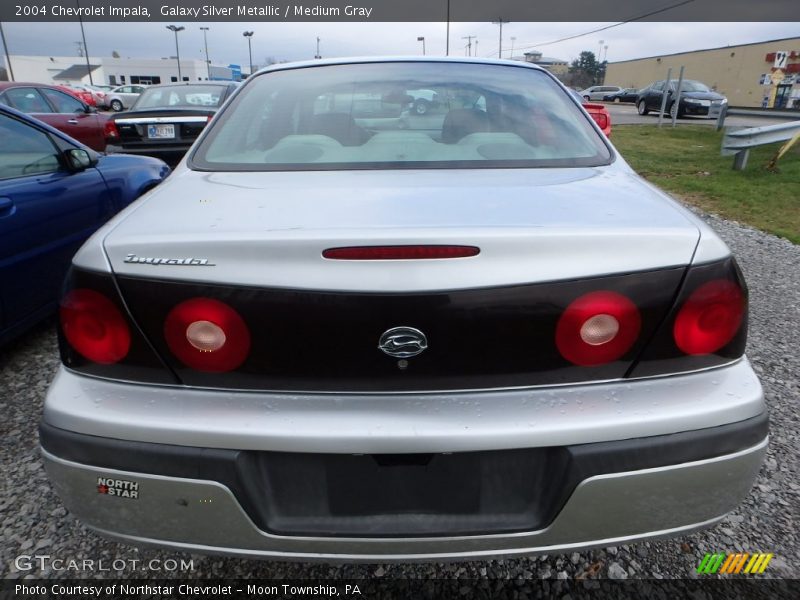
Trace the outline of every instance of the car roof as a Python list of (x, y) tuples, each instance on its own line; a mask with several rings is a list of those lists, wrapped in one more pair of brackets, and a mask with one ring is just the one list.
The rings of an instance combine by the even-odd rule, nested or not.
[[(205, 86), (222, 87), (236, 84), (239, 82), (231, 81), (198, 81), (194, 82), (190, 81), (186, 82), (175, 82), (151, 85), (144, 85), (149, 89), (185, 86)], [(125, 85), (143, 85), (141, 84), (122, 84)]]
[(0, 82), (0, 90), (5, 89), (16, 87), (36, 87), (53, 88), (58, 89), (59, 85), (55, 84), (40, 83), (32, 82), (23, 82), (15, 81), (11, 82), (5, 81), (7, 82)]
[(521, 61), (472, 57), (446, 57), (424, 56), (368, 56), (309, 60), (274, 64), (256, 71), (253, 76), (261, 73), (319, 66), (327, 66), (353, 64), (385, 63), (396, 62), (441, 63), (455, 63), (478, 64), (510, 66), (526, 68), (545, 72), (549, 72), (538, 65)]

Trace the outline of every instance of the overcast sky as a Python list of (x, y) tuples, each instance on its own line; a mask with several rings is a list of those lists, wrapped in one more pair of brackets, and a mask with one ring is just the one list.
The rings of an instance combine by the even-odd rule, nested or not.
[[(208, 34), (209, 56), (214, 64), (248, 64), (247, 43), (241, 32), (252, 29), (253, 62), (262, 65), (270, 58), (278, 61), (312, 59), (316, 51), (316, 36), (321, 37), (320, 52), (323, 57), (422, 54), (422, 45), (416, 38), (424, 35), (428, 54), (444, 55), (445, 50), (445, 23), (204, 23), (175, 21), (187, 29), (179, 34), (181, 57), (203, 60), (203, 38), (200, 25), (210, 27)], [(615, 23), (518, 23), (504, 24), (503, 31), (504, 57), (508, 57), (513, 38), (515, 56), (527, 49), (536, 49), (549, 56), (572, 60), (583, 50), (591, 50), (597, 54), (603, 40), (603, 54), (610, 62), (667, 53), (800, 36), (800, 22), (784, 23), (628, 23), (558, 43), (550, 43), (565, 37), (586, 33)], [(122, 57), (155, 58), (175, 56), (174, 35), (165, 29), (166, 23), (84, 23), (90, 56), (110, 56), (116, 50)], [(23, 54), (72, 56), (76, 54), (75, 42), (81, 39), (79, 23), (3, 23), (10, 54)], [(477, 56), (498, 56), (499, 28), (491, 23), (452, 23), (450, 30), (450, 54), (464, 56), (467, 35), (477, 36)], [(776, 48), (776, 50), (800, 50), (800, 48)]]

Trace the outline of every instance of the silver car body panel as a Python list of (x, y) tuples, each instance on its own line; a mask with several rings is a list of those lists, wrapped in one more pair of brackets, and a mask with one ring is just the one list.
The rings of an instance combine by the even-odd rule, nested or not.
[[(416, 291), (500, 286), (628, 272), (690, 264), (700, 236), (697, 224), (665, 197), (653, 191), (623, 165), (589, 169), (521, 169), (449, 171), (339, 171), (243, 173), (206, 173), (180, 169), (151, 194), (101, 233), (114, 273), (129, 276), (285, 288), (360, 291)], [(333, 261), (322, 258), (322, 251), (329, 247), (372, 244), (463, 244), (480, 246), (482, 252), (474, 258), (426, 261), (422, 269), (420, 261)], [(206, 258), (216, 267), (193, 269), (178, 266), (125, 263), (128, 254), (147, 257)], [(74, 263), (87, 267), (80, 252)]]
[[(595, 546), (608, 546), (673, 535), (711, 525), (745, 498), (765, 456), (767, 439), (748, 449), (714, 458), (656, 468), (594, 476), (580, 483), (554, 521), (542, 530), (521, 533), (427, 538), (363, 538), (279, 536), (257, 529), (226, 486), (210, 481), (174, 478), (98, 468), (66, 461), (44, 452), (44, 464), (58, 494), (65, 499), (72, 514), (100, 532), (135, 544), (154, 544), (185, 551), (292, 560), (400, 561), (458, 559), (559, 552)], [(139, 483), (139, 497), (133, 501), (96, 493), (98, 477), (123, 479)]]
[(569, 445), (660, 435), (712, 427), (741, 421), (761, 414), (765, 409), (762, 387), (745, 358), (728, 366), (690, 374), (648, 379), (522, 389), (438, 393), (376, 394), (313, 394), (210, 390), (125, 383), (82, 376), (61, 368), (48, 393), (43, 420), (53, 426), (78, 433), (125, 440), (228, 449), (334, 453), (423, 453), (491, 450)]

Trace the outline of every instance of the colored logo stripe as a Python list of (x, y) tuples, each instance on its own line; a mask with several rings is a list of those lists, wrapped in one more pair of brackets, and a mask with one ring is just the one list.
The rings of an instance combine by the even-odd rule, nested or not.
[(719, 553), (706, 554), (697, 568), (697, 573), (706, 574), (737, 574), (741, 573), (750, 574), (757, 574), (764, 573), (768, 564), (774, 555), (761, 553), (752, 554), (746, 553), (727, 554)]

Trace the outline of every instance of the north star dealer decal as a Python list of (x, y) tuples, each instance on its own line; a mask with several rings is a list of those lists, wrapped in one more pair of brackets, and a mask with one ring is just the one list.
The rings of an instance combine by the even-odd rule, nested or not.
[(138, 499), (139, 483), (126, 480), (98, 477), (97, 482), (97, 493), (131, 499)]

